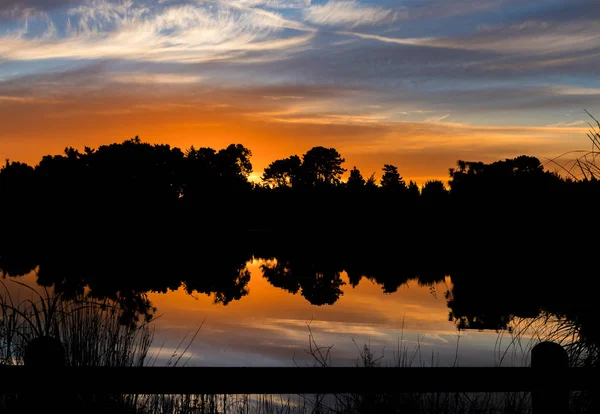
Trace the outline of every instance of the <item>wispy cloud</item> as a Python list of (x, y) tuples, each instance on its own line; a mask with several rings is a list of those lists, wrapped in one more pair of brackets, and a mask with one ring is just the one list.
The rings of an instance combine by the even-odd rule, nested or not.
[(36, 99), (30, 97), (16, 96), (6, 96), (0, 95), (0, 102), (9, 102), (24, 103), (28, 103), (36, 101), (34, 100)]
[(600, 88), (579, 87), (571, 86), (549, 86), (550, 90), (554, 93), (560, 95), (600, 95)]
[(275, 113), (258, 113), (251, 116), (258, 116), (264, 121), (281, 123), (300, 124), (327, 125), (339, 125), (348, 126), (352, 125), (369, 126), (386, 127), (385, 123), (389, 118), (385, 115), (371, 115), (349, 114), (323, 114), (286, 116), (285, 114)]
[(531, 21), (507, 26), (485, 27), (476, 32), (461, 36), (406, 38), (361, 33), (352, 31), (341, 31), (337, 33), (355, 36), (365, 39), (376, 40), (387, 43), (451, 49), (482, 51), (512, 55), (519, 54), (552, 56), (552, 61), (566, 58), (561, 56), (550, 55), (563, 52), (588, 51), (596, 49), (600, 41), (600, 29), (591, 27), (587, 22), (568, 24), (552, 24)]
[(0, 95), (0, 104), (4, 103), (13, 104), (17, 103), (22, 104), (55, 104), (60, 102), (60, 100), (46, 98), (42, 98), (30, 96), (18, 96), (4, 95)]
[(273, 100), (277, 100), (275, 101), (282, 100), (293, 100), (304, 99), (304, 97), (302, 96), (287, 95), (283, 96), (273, 96), (269, 95), (267, 96), (263, 96), (264, 99)]
[(444, 114), (446, 115), (435, 116), (427, 118), (426, 118), (424, 122), (433, 123), (439, 123), (444, 120), (446, 119), (451, 115), (449, 114)]
[(353, 27), (364, 26), (371, 26), (384, 24), (392, 22), (398, 19), (400, 13), (379, 6), (375, 7), (365, 6), (354, 0), (331, 0), (326, 3), (321, 5), (312, 5), (303, 13), (306, 20), (320, 25)]
[(121, 73), (110, 76), (110, 79), (115, 82), (122, 83), (145, 84), (191, 84), (200, 82), (203, 78), (199, 76), (193, 76), (177, 74), (163, 74), (141, 73)]
[[(265, 7), (275, 9), (297, 9), (307, 7), (311, 5), (311, 0), (221, 0), (221, 2), (234, 5), (238, 5), (242, 7)], [(205, 0), (198, 0), (199, 3)]]
[(387, 43), (392, 43), (406, 45), (422, 46), (439, 47), (446, 47), (437, 44), (435, 38), (397, 38), (379, 35), (361, 33), (357, 32), (347, 31), (339, 31), (338, 34), (354, 36), (364, 39), (372, 40), (376, 40)]
[[(312, 30), (297, 22), (291, 21), (274, 12), (252, 8), (230, 7), (224, 4), (196, 4), (148, 7), (131, 1), (113, 2), (100, 0), (70, 9), (63, 31), (58, 31), (52, 21), (43, 35), (36, 35), (28, 31), (14, 32), (0, 37), (0, 58), (23, 61), (58, 58), (83, 59), (132, 59), (142, 61), (177, 62), (199, 62), (237, 57), (245, 52), (254, 51), (287, 53), (310, 40)], [(293, 31), (283, 37), (272, 36), (286, 30)]]
[(551, 128), (556, 127), (569, 127), (585, 125), (586, 123), (585, 121), (581, 120), (571, 122), (555, 123), (547, 125), (546, 126)]
[(57, 8), (84, 3), (89, 0), (0, 0), (0, 18), (21, 19), (30, 17), (42, 14), (47, 11)]
[(455, 37), (432, 39), (427, 43), (435, 46), (473, 50), (486, 50), (500, 53), (529, 54), (543, 54), (563, 52), (572, 52), (578, 50), (591, 50), (596, 48), (600, 42), (600, 30), (596, 25), (589, 22), (568, 22), (552, 23), (530, 20), (507, 25), (482, 26), (479, 31), (466, 35)]

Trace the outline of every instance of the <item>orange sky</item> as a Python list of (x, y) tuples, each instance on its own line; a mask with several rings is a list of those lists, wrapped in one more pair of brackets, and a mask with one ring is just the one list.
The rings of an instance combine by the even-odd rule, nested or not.
[(344, 167), (350, 170), (355, 164), (367, 178), (372, 172), (379, 176), (384, 163), (397, 165), (402, 176), (421, 184), (428, 179), (448, 180), (448, 169), (455, 166), (457, 159), (490, 162), (523, 154), (538, 156), (543, 161), (569, 150), (587, 147), (586, 129), (579, 127), (536, 127), (474, 126), (461, 123), (372, 120), (366, 115), (344, 115), (334, 110), (321, 110), (313, 113), (293, 99), (274, 100), (264, 94), (279, 92), (260, 90), (219, 90), (197, 95), (185, 91), (180, 86), (168, 88), (148, 87), (141, 90), (127, 88), (118, 95), (112, 95), (109, 90), (99, 90), (82, 94), (66, 93), (51, 97), (41, 93), (29, 100), (19, 101), (0, 101), (0, 121), (2, 125), (1, 158), (36, 164), (44, 154), (60, 154), (68, 145), (80, 149), (118, 142), (139, 135), (142, 140), (153, 143), (166, 143), (181, 148), (208, 146), (219, 149), (233, 143), (241, 143), (253, 151), (254, 178), (259, 177), (263, 169), (273, 160), (295, 154), (301, 155), (313, 146), (321, 145), (336, 148), (346, 160)]

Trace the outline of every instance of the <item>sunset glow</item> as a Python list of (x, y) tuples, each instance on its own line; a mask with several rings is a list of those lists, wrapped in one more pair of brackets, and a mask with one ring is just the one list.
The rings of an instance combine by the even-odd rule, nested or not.
[(433, 353), (442, 365), (451, 365), (455, 359), (457, 341), (461, 341), (461, 358), (464, 365), (493, 362), (493, 344), (503, 335), (493, 332), (457, 332), (455, 323), (447, 320), (448, 309), (444, 294), (451, 285), (450, 278), (430, 289), (411, 281), (391, 294), (384, 294), (381, 287), (365, 278), (354, 288), (348, 284), (347, 276), (343, 273), (343, 294), (334, 306), (314, 306), (299, 294), (294, 295), (273, 286), (262, 276), (260, 268), (263, 260), (256, 260), (247, 264), (252, 275), (249, 285), (249, 295), (225, 306), (214, 304), (213, 298), (202, 294), (188, 295), (183, 288), (165, 293), (150, 293), (149, 297), (159, 310), (155, 325), (155, 351), (165, 362), (174, 354), (182, 353), (184, 346), (176, 351), (178, 344), (189, 339), (200, 326), (196, 339), (186, 354), (193, 365), (240, 366), (293, 366), (294, 362), (311, 365), (315, 362), (305, 352), (309, 347), (309, 335), (311, 331), (320, 347), (334, 345), (333, 356), (336, 365), (354, 365), (362, 344), (370, 344), (374, 352), (379, 355), (383, 352), (387, 363), (392, 363), (394, 354), (399, 346), (406, 347), (408, 354), (423, 363), (428, 363)]
[(383, 163), (395, 164), (406, 180), (448, 179), (448, 169), (461, 159), (490, 162), (527, 153), (545, 160), (566, 152), (587, 147), (588, 114), (599, 114), (600, 10), (596, 1), (576, 0), (517, 1), (513, 0), (328, 0), (4, 0), (0, 7), (0, 158), (36, 164), (44, 154), (60, 154), (67, 145), (79, 148), (119, 142), (137, 135), (144, 141), (186, 148), (208, 146), (218, 149), (237, 142), (251, 149), (255, 181), (272, 160), (302, 153), (317, 145), (336, 148), (346, 160), (346, 169), (356, 165), (365, 175), (380, 174)]

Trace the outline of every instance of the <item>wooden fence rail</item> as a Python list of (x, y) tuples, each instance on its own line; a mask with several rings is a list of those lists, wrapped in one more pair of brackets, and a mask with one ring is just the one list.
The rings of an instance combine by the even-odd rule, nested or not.
[(284, 394), (365, 393), (434, 392), (507, 392), (546, 390), (584, 390), (592, 387), (590, 378), (597, 378), (598, 371), (591, 368), (569, 368), (562, 370), (554, 370), (513, 367), (503, 368), (471, 367), (443, 368), (356, 368), (350, 367), (298, 368), (144, 367), (137, 368), (79, 367), (53, 368), (50, 373), (47, 369), (22, 366), (2, 366), (0, 370), (2, 392), (21, 392), (30, 386), (43, 388), (47, 392), (142, 394)]
[(348, 393), (450, 392), (532, 392), (534, 413), (567, 413), (569, 391), (598, 389), (599, 371), (594, 368), (569, 367), (566, 353), (561, 346), (551, 343), (541, 343), (532, 350), (531, 367), (439, 367), (367, 368), (345, 367), (310, 368), (297, 367), (287, 368), (221, 367), (101, 367), (0, 366), (0, 378), (3, 393), (31, 392), (35, 389), (52, 394), (174, 394), (323, 394)]

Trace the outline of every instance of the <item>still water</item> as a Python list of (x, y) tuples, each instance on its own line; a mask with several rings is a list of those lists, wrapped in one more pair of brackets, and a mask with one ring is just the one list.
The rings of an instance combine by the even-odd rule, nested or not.
[[(496, 366), (505, 353), (504, 364), (526, 364), (526, 352), (515, 351), (510, 344), (510, 334), (506, 332), (467, 330), (458, 330), (455, 322), (448, 319), (449, 311), (445, 294), (451, 287), (451, 277), (430, 286), (422, 286), (416, 281), (409, 281), (393, 293), (384, 293), (381, 286), (364, 277), (352, 288), (345, 272), (341, 273), (343, 293), (333, 305), (314, 306), (304, 297), (273, 286), (264, 277), (260, 266), (266, 262), (259, 258), (246, 263), (251, 275), (247, 295), (226, 305), (214, 303), (213, 297), (203, 294), (188, 294), (183, 287), (163, 293), (150, 293), (149, 298), (157, 309), (154, 325), (155, 333), (151, 353), (158, 357), (157, 364), (164, 365), (178, 358), (187, 349), (179, 362), (192, 366), (279, 366), (312, 365), (316, 362), (309, 354), (311, 332), (317, 346), (331, 347), (331, 364), (337, 366), (354, 366), (366, 343), (382, 364), (393, 364), (396, 356), (404, 354), (413, 365), (462, 366)], [(190, 341), (199, 328), (196, 338)]]
[[(311, 281), (304, 280), (300, 288), (279, 281), (281, 287), (265, 276), (264, 267), (276, 267), (278, 260), (253, 258), (240, 266), (240, 275), (244, 275), (244, 294), (232, 300), (216, 301), (220, 291), (207, 289), (203, 294), (173, 282), (170, 288), (163, 286), (160, 292), (145, 289), (135, 295), (147, 296), (156, 310), (150, 325), (155, 331), (150, 353), (152, 364), (161, 366), (174, 364), (192, 366), (314, 366), (316, 361), (309, 351), (317, 347), (330, 348), (329, 363), (333, 366), (354, 366), (361, 363), (359, 359), (366, 344), (381, 365), (394, 365), (399, 358), (410, 366), (522, 366), (528, 363), (529, 350), (533, 344), (526, 331), (514, 342), (515, 332), (489, 329), (458, 329), (457, 322), (449, 318), (448, 294), (460, 293), (453, 284), (451, 277), (425, 282), (410, 278), (394, 286), (391, 293), (385, 293), (386, 288), (376, 280), (365, 277), (352, 280), (344, 270), (331, 279), (317, 272)], [(42, 272), (34, 271), (24, 276), (4, 278), (5, 284), (15, 300), (35, 299), (30, 291), (14, 281), (35, 286)], [(475, 289), (476, 297), (483, 296)], [(212, 263), (207, 268), (219, 267)], [(139, 274), (132, 278), (139, 281)], [(319, 281), (320, 274), (326, 281)], [(523, 317), (512, 321), (524, 321)], [(121, 286), (127, 281), (120, 279)]]

